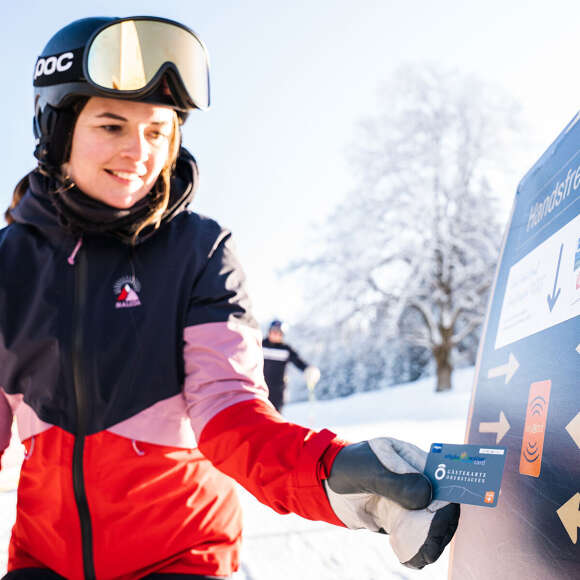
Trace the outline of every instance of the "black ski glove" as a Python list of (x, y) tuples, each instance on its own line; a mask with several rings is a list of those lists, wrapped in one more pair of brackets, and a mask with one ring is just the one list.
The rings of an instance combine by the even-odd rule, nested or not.
[(402, 564), (412, 568), (421, 568), (437, 560), (455, 533), (459, 517), (459, 505), (440, 501), (432, 501), (432, 489), (429, 480), (422, 474), (428, 454), (412, 444), (389, 438), (379, 438), (350, 445), (340, 451), (334, 461), (329, 478), (324, 482), (331, 506), (339, 519), (348, 527), (354, 529), (366, 528), (370, 530), (389, 534), (391, 546)]

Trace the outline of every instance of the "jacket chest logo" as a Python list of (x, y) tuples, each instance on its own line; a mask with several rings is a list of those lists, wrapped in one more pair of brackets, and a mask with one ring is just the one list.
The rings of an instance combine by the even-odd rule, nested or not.
[(141, 302), (139, 297), (139, 293), (141, 289), (141, 284), (134, 276), (125, 276), (114, 282), (113, 290), (116, 297), (115, 308), (128, 308), (140, 306)]

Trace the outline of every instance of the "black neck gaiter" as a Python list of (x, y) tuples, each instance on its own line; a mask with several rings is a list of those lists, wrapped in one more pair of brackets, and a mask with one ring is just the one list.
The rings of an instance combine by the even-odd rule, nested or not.
[(139, 226), (153, 214), (156, 202), (154, 193), (149, 194), (129, 208), (125, 209), (114, 208), (88, 196), (75, 186), (67, 189), (62, 187), (51, 188), (51, 199), (63, 227), (74, 233), (80, 233), (97, 234), (101, 233), (113, 235), (127, 241), (131, 240)]

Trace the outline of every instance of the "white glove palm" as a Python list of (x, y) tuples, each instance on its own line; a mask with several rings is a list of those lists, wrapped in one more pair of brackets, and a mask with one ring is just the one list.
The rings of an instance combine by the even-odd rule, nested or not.
[(424, 451), (409, 443), (388, 438), (377, 438), (370, 441), (348, 446), (339, 453), (325, 486), (330, 503), (338, 518), (348, 527), (354, 529), (364, 528), (389, 534), (391, 546), (401, 563), (413, 568), (420, 568), (436, 560), (452, 537), (456, 529), (459, 515), (459, 505), (438, 501), (431, 501), (431, 485), (422, 474), (427, 455)]

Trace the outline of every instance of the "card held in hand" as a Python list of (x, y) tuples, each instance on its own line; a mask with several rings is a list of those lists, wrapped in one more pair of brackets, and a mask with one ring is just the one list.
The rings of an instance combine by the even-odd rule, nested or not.
[(506, 455), (506, 447), (462, 444), (433, 443), (428, 455), (424, 473), (431, 481), (433, 488), (433, 499), (487, 507), (496, 507), (498, 501)]

